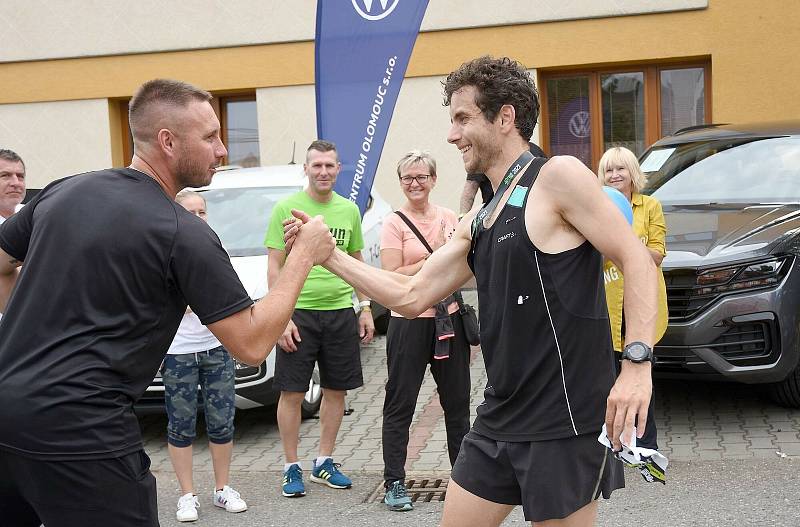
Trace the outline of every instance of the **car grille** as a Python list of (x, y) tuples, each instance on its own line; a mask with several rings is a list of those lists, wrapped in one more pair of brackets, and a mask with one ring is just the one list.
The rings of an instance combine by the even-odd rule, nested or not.
[(673, 320), (683, 320), (691, 317), (715, 301), (720, 295), (715, 293), (703, 295), (698, 294), (697, 273), (695, 269), (679, 269), (664, 272), (664, 278), (666, 283), (669, 318)]
[(766, 323), (749, 323), (747, 324), (737, 324), (732, 326), (715, 340), (709, 347), (718, 353), (729, 362), (735, 363), (768, 357), (772, 348)]
[(692, 348), (709, 348), (734, 365), (741, 366), (768, 364), (774, 362), (778, 347), (773, 344), (772, 327), (768, 322), (754, 322), (731, 325), (711, 343), (699, 346), (655, 346), (655, 353), (658, 367), (663, 370), (679, 368), (687, 364), (698, 364), (703, 362), (692, 350)]

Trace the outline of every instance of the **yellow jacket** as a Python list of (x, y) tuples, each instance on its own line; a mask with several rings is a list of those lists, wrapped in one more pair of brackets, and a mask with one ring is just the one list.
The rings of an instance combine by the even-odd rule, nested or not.
[[(636, 234), (648, 248), (666, 255), (665, 244), (666, 226), (661, 204), (656, 198), (645, 195), (634, 193), (632, 197), (633, 221), (633, 229)], [(604, 279), (614, 350), (621, 351), (623, 346), (622, 329), (623, 293), (623, 275), (609, 259), (604, 262)], [(668, 320), (668, 312), (665, 282), (659, 265), (658, 274), (658, 311), (656, 329), (653, 342), (657, 343), (662, 337), (666, 329)]]

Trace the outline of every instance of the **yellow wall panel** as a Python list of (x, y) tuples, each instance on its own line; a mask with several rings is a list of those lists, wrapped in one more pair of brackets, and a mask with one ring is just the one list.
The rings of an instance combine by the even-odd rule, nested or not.
[[(461, 63), (482, 54), (509, 55), (540, 71), (602, 65), (700, 58), (711, 61), (712, 116), (714, 122), (739, 122), (800, 117), (796, 79), (800, 78), (800, 1), (711, 0), (707, 9), (691, 11), (427, 32), (420, 34), (408, 70), (408, 77), (440, 78)], [(180, 78), (219, 93), (284, 86), (312, 85), (314, 80), (313, 41), (158, 53), (0, 64), (0, 74), (6, 81), (0, 93), (0, 104), (129, 97), (139, 84), (154, 77)], [(115, 164), (120, 159), (120, 135), (113, 103), (108, 106)]]
[[(510, 55), (531, 68), (545, 69), (628, 62), (657, 61), (674, 58), (711, 57), (714, 120), (746, 120), (785, 117), (787, 109), (797, 110), (795, 79), (800, 78), (800, 23), (800, 2), (761, 2), (754, 0), (713, 0), (705, 10), (429, 32), (420, 34), (408, 71), (408, 77), (444, 75), (466, 60), (482, 54)], [(297, 42), (268, 45), (77, 59), (0, 64), (0, 75), (8, 80), (0, 94), (0, 104), (11, 103), (129, 96), (142, 81), (160, 76), (184, 79), (216, 92), (313, 83), (313, 42)]]

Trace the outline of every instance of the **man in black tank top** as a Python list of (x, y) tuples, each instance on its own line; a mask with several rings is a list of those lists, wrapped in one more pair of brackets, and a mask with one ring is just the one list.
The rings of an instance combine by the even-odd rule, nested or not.
[[(597, 512), (596, 499), (624, 486), (620, 463), (597, 441), (604, 423), (616, 449), (620, 449), (620, 435), (630, 439), (636, 419), (644, 424), (652, 388), (647, 351), (651, 345), (656, 315), (656, 268), (621, 214), (601, 190), (593, 173), (574, 157), (558, 156), (549, 160), (533, 158), (527, 149), (538, 115), (538, 96), (532, 79), (522, 65), (507, 58), (482, 57), (461, 65), (444, 83), (445, 105), (450, 106), (451, 128), (447, 140), (460, 149), (467, 173), (486, 173), (496, 191), (495, 198), (479, 212), (464, 217), (451, 241), (432, 255), (417, 274), (410, 277), (373, 269), (337, 253), (322, 264), (357, 288), (406, 317), (413, 317), (466, 282), (474, 274), (477, 280), (481, 321), (481, 340), (488, 381), (473, 427), (464, 439), (447, 492), (442, 526), (498, 526), (516, 505), (522, 504), (526, 519), (535, 522), (551, 520), (553, 525), (592, 525)], [(625, 269), (626, 340), (644, 352), (623, 361), (621, 374), (616, 379), (602, 279), (602, 254)], [(301, 229), (296, 223), (285, 228), (288, 241)], [(309, 216), (296, 214), (303, 222)]]

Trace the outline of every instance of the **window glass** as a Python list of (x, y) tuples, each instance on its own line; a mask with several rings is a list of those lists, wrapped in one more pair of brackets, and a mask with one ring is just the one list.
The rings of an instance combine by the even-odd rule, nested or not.
[(201, 192), (207, 203), (208, 223), (220, 238), (221, 242), (231, 256), (251, 256), (267, 254), (267, 249), (263, 246), (273, 206), (282, 199), (303, 189), (299, 185), (283, 187), (264, 187), (213, 189)]
[(603, 137), (603, 152), (613, 147), (625, 147), (638, 156), (645, 150), (644, 83), (644, 72), (631, 72), (629, 73), (616, 73), (600, 76), (600, 83), (602, 98)]
[(591, 144), (591, 126), (589, 102), (589, 80), (587, 76), (578, 76), (574, 77), (550, 79), (547, 82), (547, 100), (549, 135), (549, 155), (572, 155), (584, 162), (588, 166), (592, 167)]
[(681, 69), (662, 70), (660, 74), (661, 128), (661, 137), (670, 135), (682, 128), (705, 123), (705, 84), (703, 68), (687, 68)]
[(226, 146), (228, 150), (228, 164), (246, 167), (255, 167), (260, 165), (258, 128), (256, 104), (256, 100), (235, 100), (227, 101), (223, 100), (224, 107), (226, 139)]
[(700, 204), (709, 203), (743, 202), (747, 203), (796, 202), (800, 199), (800, 191), (797, 183), (800, 179), (800, 137), (787, 137), (712, 141), (689, 143), (672, 148), (668, 158), (658, 170), (648, 173), (648, 184), (643, 193), (655, 195), (662, 203)]

